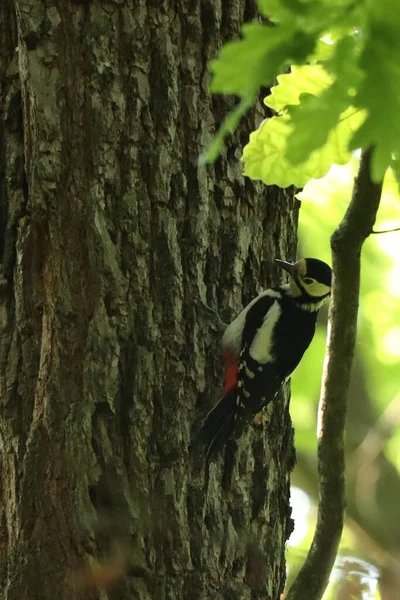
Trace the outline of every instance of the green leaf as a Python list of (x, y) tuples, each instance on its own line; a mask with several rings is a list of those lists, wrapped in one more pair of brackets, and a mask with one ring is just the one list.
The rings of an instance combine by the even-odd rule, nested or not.
[(323, 3), (319, 0), (313, 0), (304, 2), (297, 0), (258, 0), (257, 3), (262, 14), (274, 22), (284, 23), (297, 17), (307, 16), (318, 8)]
[(310, 161), (294, 168), (285, 157), (286, 143), (291, 128), (289, 116), (268, 118), (259, 129), (251, 134), (249, 143), (245, 146), (242, 159), (244, 166), (244, 174), (253, 179), (261, 179), (266, 185), (277, 185), (283, 188), (293, 185), (301, 188), (312, 177), (322, 177), (330, 167), (330, 162), (316, 161)]
[[(289, 147), (293, 135), (294, 127), (292, 116), (294, 112), (293, 107), (300, 104), (307, 97), (314, 101), (326, 94), (334, 82), (334, 77), (320, 65), (293, 67), (292, 73), (278, 77), (278, 85), (273, 87), (270, 95), (265, 99), (265, 103), (279, 112), (283, 112), (283, 116), (276, 116), (264, 122), (260, 128), (250, 136), (250, 140), (243, 151), (244, 174), (254, 179), (260, 179), (267, 184), (273, 184), (285, 187), (292, 185), (302, 188), (309, 179), (324, 177), (332, 163), (345, 164), (352, 158), (348, 148), (349, 140), (365, 118), (365, 114), (359, 110), (350, 107), (339, 114), (331, 131), (325, 137), (325, 145), (321, 145), (320, 149), (302, 155), (301, 164), (294, 165), (288, 158), (290, 154)], [(319, 135), (313, 128), (313, 115), (309, 116), (310, 121), (308, 126), (312, 131), (312, 135)], [(308, 137), (306, 126), (304, 135), (309, 145), (313, 143)], [(344, 46), (339, 53), (346, 51)]]
[(199, 163), (201, 166), (207, 163), (212, 163), (216, 160), (222, 149), (225, 137), (229, 134), (235, 131), (236, 128), (241, 119), (254, 104), (253, 98), (248, 99), (243, 99), (234, 110), (230, 112), (217, 132), (214, 136), (209, 146), (199, 159)]
[[(245, 100), (255, 98), (260, 87), (268, 85), (291, 64), (292, 75), (279, 77), (279, 84), (265, 103), (288, 118), (261, 128), (263, 133), (254, 135), (259, 146), (248, 145), (245, 159), (246, 171), (271, 179), (271, 173), (265, 166), (265, 156), (274, 157), (274, 148), (278, 148), (293, 165), (305, 163), (294, 178), (303, 179), (304, 173), (317, 159), (318, 177), (328, 157), (342, 165), (353, 149), (373, 147), (372, 176), (377, 181), (382, 178), (394, 155), (400, 156), (400, 13), (397, 0), (258, 0), (260, 11), (277, 25), (254, 23), (243, 27), (243, 39), (227, 44), (212, 65), (213, 74), (212, 91), (216, 93), (235, 94)], [(284, 158), (276, 156), (276, 167), (280, 174), (277, 179), (290, 179)], [(236, 111), (226, 122), (238, 124)], [(219, 133), (215, 147), (220, 147), (224, 132)], [(290, 136), (277, 142), (273, 135)], [(261, 156), (256, 157), (255, 146), (261, 151)], [(271, 147), (266, 150), (266, 138)], [(301, 65), (297, 71), (292, 65)], [(344, 141), (349, 144), (348, 148), (343, 147)], [(215, 155), (213, 149), (208, 156)]]
[(245, 146), (242, 159), (244, 164), (244, 174), (254, 179), (261, 179), (266, 185), (277, 185), (284, 188), (293, 185), (301, 188), (312, 178), (319, 179), (327, 173), (332, 164), (345, 164), (351, 159), (351, 154), (348, 149), (349, 139), (365, 118), (364, 112), (349, 107), (341, 116), (337, 126), (330, 133), (325, 145), (312, 153), (301, 165), (294, 165), (286, 158), (288, 141), (292, 128), (291, 115), (277, 116), (263, 122), (259, 129), (250, 135), (250, 142)]
[(365, 76), (353, 100), (355, 106), (365, 110), (367, 115), (363, 124), (353, 135), (350, 145), (351, 149), (374, 147), (372, 159), (372, 179), (377, 182), (382, 180), (387, 168), (391, 163), (392, 155), (400, 152), (400, 47), (398, 33), (394, 36), (390, 27), (383, 28), (371, 26), (370, 34), (366, 40), (364, 50), (359, 64), (365, 70)]
[(400, 194), (400, 155), (395, 155), (392, 157), (391, 164), (391, 169), (396, 180), (399, 189), (398, 190)]
[[(283, 56), (276, 57), (276, 48), (279, 44), (278, 29), (258, 23), (244, 25), (242, 29), (243, 39), (227, 43), (223, 46), (217, 59), (211, 62), (211, 69), (213, 73), (213, 79), (210, 87), (212, 92), (216, 93), (233, 94), (240, 96), (254, 96), (261, 85), (269, 85), (282, 63)], [(275, 60), (267, 60), (267, 55), (275, 50)], [(292, 36), (293, 31), (288, 31), (286, 41)]]
[(334, 79), (319, 65), (306, 65), (304, 66), (293, 66), (290, 74), (287, 74), (278, 76), (278, 85), (271, 88), (271, 94), (264, 99), (264, 103), (278, 112), (286, 110), (289, 105), (300, 104), (300, 95), (306, 93), (316, 95), (321, 94), (331, 83)]
[[(329, 23), (343, 22), (343, 16), (349, 13), (355, 6), (354, 0), (257, 0), (260, 12), (269, 19), (276, 22), (283, 23), (288, 20), (296, 18), (304, 29), (321, 26), (321, 19)], [(304, 21), (300, 20), (303, 16)]]
[(285, 5), (285, 3), (280, 0), (257, 0), (258, 7), (261, 14), (268, 18), (269, 20), (279, 22), (283, 22), (288, 19), (292, 18), (292, 13), (289, 7)]
[(315, 150), (322, 147), (326, 142), (330, 133), (338, 124), (339, 120), (352, 101), (351, 94), (352, 87), (357, 85), (362, 75), (357, 64), (358, 55), (357, 50), (357, 42), (353, 35), (344, 38), (338, 43), (331, 59), (323, 64), (325, 68), (335, 79), (332, 84), (318, 95), (302, 94), (300, 98), (300, 106), (289, 107), (293, 126), (293, 130), (289, 137), (286, 152), (287, 159), (294, 164), (301, 164)]
[(211, 85), (211, 91), (215, 93), (233, 94), (243, 97), (254, 97), (260, 87), (270, 85), (279, 73), (291, 62), (295, 63), (303, 61), (312, 51), (316, 42), (316, 37), (312, 35), (307, 35), (296, 28), (294, 23), (289, 23), (284, 26), (273, 27), (255, 23), (245, 25), (242, 29), (243, 39), (224, 45), (217, 59), (211, 62), (211, 69), (214, 75)]
[(390, 27), (396, 35), (398, 32), (400, 24), (400, 17), (398, 0), (367, 0), (366, 5), (368, 18), (371, 23), (378, 23), (384, 27)]

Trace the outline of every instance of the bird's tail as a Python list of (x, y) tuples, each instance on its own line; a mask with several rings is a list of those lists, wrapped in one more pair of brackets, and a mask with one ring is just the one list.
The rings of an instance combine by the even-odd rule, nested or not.
[(206, 451), (207, 463), (211, 460), (225, 444), (231, 436), (234, 428), (236, 401), (236, 389), (232, 389), (226, 394), (220, 400), (211, 410), (204, 419), (200, 432), (200, 436), (202, 441), (206, 447)]

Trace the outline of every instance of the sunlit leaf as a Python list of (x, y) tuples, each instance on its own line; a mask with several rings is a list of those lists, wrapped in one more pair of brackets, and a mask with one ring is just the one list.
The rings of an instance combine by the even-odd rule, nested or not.
[(318, 65), (312, 66), (308, 65), (302, 66), (292, 66), (291, 73), (278, 76), (278, 85), (271, 88), (271, 94), (264, 99), (265, 104), (278, 112), (285, 110), (290, 105), (295, 105), (300, 103), (300, 94), (306, 94), (321, 95), (326, 88), (332, 83), (333, 79), (322, 66)]
[[(344, 37), (338, 44), (331, 59), (324, 64), (324, 69), (335, 79), (329, 86), (318, 94), (302, 93), (299, 98), (300, 106), (289, 107), (292, 123), (292, 132), (287, 140), (286, 156), (292, 164), (301, 164), (308, 155), (320, 148), (327, 142), (330, 132), (337, 128), (336, 135), (343, 135), (346, 139), (346, 133), (338, 127), (340, 119), (345, 115), (351, 101), (351, 90), (358, 82), (361, 77), (361, 72), (357, 65), (357, 42), (353, 36)], [(343, 159), (343, 150), (341, 150), (339, 159), (337, 154), (332, 159), (332, 163), (343, 164), (349, 160), (347, 152)]]
[(249, 143), (245, 147), (243, 152), (244, 174), (254, 179), (260, 179), (268, 185), (277, 185), (284, 188), (293, 185), (301, 188), (312, 178), (317, 179), (323, 177), (329, 170), (332, 164), (345, 164), (351, 159), (351, 154), (348, 149), (349, 140), (353, 133), (363, 121), (364, 116), (360, 111), (350, 108), (341, 116), (337, 127), (329, 134), (326, 144), (320, 149), (313, 152), (308, 159), (299, 165), (294, 165), (286, 158), (287, 146), (292, 127), (290, 116), (286, 115), (269, 119), (264, 122), (257, 131), (251, 134)]

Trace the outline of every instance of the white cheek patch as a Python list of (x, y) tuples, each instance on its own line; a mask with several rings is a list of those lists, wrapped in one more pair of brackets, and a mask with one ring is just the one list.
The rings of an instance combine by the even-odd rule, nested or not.
[(331, 288), (328, 286), (322, 283), (315, 281), (311, 284), (307, 286), (303, 283), (304, 286), (307, 291), (311, 296), (320, 297), (324, 296), (330, 293)]
[(282, 311), (279, 302), (275, 301), (265, 316), (263, 324), (259, 329), (251, 345), (249, 352), (250, 356), (256, 361), (262, 364), (268, 363), (274, 359), (272, 352), (273, 342), (273, 331)]

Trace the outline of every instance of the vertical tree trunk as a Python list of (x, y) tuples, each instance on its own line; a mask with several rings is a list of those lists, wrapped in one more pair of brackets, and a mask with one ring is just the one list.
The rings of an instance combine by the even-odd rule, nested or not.
[(0, 597), (5, 600), (132, 598), (147, 599), (279, 598), (285, 580), (284, 545), (290, 525), (288, 478), (293, 459), (290, 421), (283, 395), (260, 425), (253, 425), (237, 447), (231, 443), (207, 474), (202, 457), (190, 442), (196, 425), (220, 391), (219, 332), (200, 302), (210, 304), (228, 321), (259, 288), (279, 280), (271, 262), (274, 256), (294, 257), (297, 210), (294, 200), (275, 188), (267, 190), (242, 178), (239, 151), (256, 122), (253, 114), (229, 143), (228, 153), (212, 167), (198, 167), (198, 156), (228, 109), (227, 102), (209, 97), (207, 63), (224, 40), (238, 36), (240, 24), (256, 15), (244, 0), (215, 3), (210, 0), (184, 2), (141, 0), (87, 1), (3, 0), (0, 6), (0, 248), (2, 261), (0, 275), (0, 457), (1, 461), (0, 548)]

